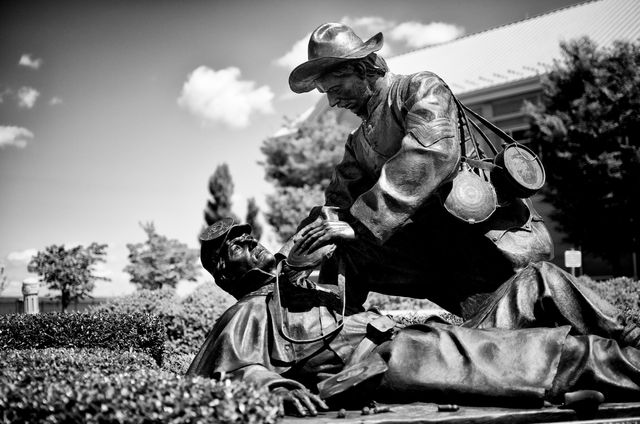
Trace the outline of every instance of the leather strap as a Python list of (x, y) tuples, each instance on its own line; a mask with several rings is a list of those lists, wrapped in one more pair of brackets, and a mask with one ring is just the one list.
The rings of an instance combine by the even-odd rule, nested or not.
[[(466, 111), (488, 128), (492, 131), (507, 143), (507, 144), (516, 143), (514, 139), (492, 123), (465, 105), (459, 102), (456, 97), (456, 102)], [(493, 145), (491, 146), (495, 149)]]

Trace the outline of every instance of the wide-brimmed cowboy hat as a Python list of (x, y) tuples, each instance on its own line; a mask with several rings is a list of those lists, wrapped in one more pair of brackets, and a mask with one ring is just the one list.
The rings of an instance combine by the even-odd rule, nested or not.
[(206, 228), (200, 235), (201, 247), (201, 262), (204, 268), (213, 275), (215, 272), (215, 267), (225, 242), (243, 234), (250, 234), (253, 228), (248, 224), (236, 224), (232, 218), (223, 218), (223, 219)]
[(338, 64), (351, 60), (363, 58), (374, 52), (380, 50), (383, 44), (383, 33), (378, 33), (365, 42), (359, 37), (354, 32), (349, 26), (339, 23), (325, 23), (313, 31), (308, 44), (308, 61), (296, 67), (290, 74), (289, 83), (291, 90), (297, 93), (309, 92), (315, 88), (314, 81), (330, 68)]

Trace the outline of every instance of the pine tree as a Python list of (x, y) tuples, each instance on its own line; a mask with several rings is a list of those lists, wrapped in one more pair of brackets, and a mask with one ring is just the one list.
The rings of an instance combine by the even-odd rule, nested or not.
[(252, 233), (256, 240), (260, 240), (263, 232), (262, 226), (258, 220), (258, 216), (260, 212), (260, 210), (254, 198), (253, 197), (248, 199), (247, 204), (246, 223), (250, 225), (253, 229)]
[(208, 188), (211, 195), (204, 210), (204, 218), (207, 226), (211, 225), (223, 218), (231, 217), (238, 223), (238, 218), (232, 211), (232, 199), (234, 188), (234, 184), (227, 164), (223, 163), (217, 166), (213, 174), (210, 178)]

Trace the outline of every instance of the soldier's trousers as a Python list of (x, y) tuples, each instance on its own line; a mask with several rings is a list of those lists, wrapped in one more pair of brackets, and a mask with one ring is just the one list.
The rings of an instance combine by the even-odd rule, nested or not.
[(537, 262), (529, 265), (515, 275), (501, 286), (486, 300), (477, 313), (462, 325), (468, 328), (492, 328), (515, 329), (538, 327), (556, 327), (566, 325), (571, 325), (570, 334), (575, 336), (584, 335), (593, 335), (615, 340), (622, 346), (632, 346), (640, 349), (640, 330), (625, 318), (623, 313), (582, 284), (574, 277), (553, 264), (546, 262)]
[(389, 371), (385, 374), (380, 390), (381, 396), (404, 402), (410, 398), (426, 401), (539, 406), (544, 399), (559, 403), (566, 392), (585, 389), (602, 391), (607, 401), (640, 400), (640, 354), (637, 328), (632, 324), (625, 324), (621, 312), (582, 285), (573, 277), (551, 263), (542, 262), (529, 265), (500, 287), (480, 309), (478, 313), (459, 327), (436, 323), (409, 327), (399, 331), (394, 339), (379, 347), (378, 351), (388, 363)]

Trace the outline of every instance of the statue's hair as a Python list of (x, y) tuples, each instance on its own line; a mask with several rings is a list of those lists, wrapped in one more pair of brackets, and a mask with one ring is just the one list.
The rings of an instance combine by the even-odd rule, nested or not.
[(383, 58), (374, 53), (372, 53), (361, 59), (352, 60), (345, 62), (330, 70), (327, 73), (338, 77), (352, 74), (356, 72), (358, 67), (362, 66), (365, 72), (365, 76), (368, 80), (373, 81), (386, 74), (389, 70), (387, 63)]

